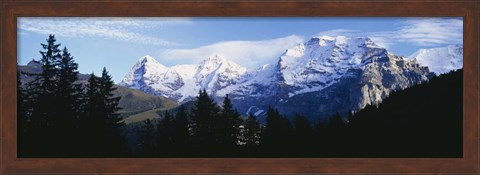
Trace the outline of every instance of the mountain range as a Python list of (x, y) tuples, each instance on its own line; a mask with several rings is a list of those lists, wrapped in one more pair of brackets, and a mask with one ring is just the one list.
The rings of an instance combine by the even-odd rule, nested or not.
[(296, 46), (288, 49), (274, 63), (263, 65), (255, 69), (248, 69), (237, 64), (220, 54), (213, 54), (198, 64), (182, 65), (167, 67), (158, 62), (151, 56), (143, 56), (130, 70), (119, 85), (141, 90), (147, 93), (172, 99), (180, 103), (184, 103), (193, 99), (197, 95), (199, 90), (204, 89), (219, 103), (228, 94), (236, 108), (244, 115), (251, 113), (261, 117), (269, 106), (277, 108), (280, 112), (290, 116), (301, 114), (313, 118), (323, 119), (337, 112), (345, 115), (353, 111), (357, 111), (370, 104), (377, 105), (393, 91), (400, 90), (421, 83), (438, 74), (461, 68), (463, 63), (463, 48), (458, 45), (453, 45), (443, 48), (421, 49), (409, 57), (398, 56), (377, 45), (369, 37), (318, 36)]
[(342, 36), (333, 37), (327, 36), (318, 36), (287, 50), (280, 57), (276, 63), (263, 65), (255, 69), (250, 70), (237, 64), (220, 54), (213, 54), (198, 64), (167, 67), (158, 62), (151, 56), (143, 56), (130, 70), (119, 85), (137, 89), (153, 95), (165, 97), (183, 103), (191, 100), (197, 95), (199, 90), (204, 89), (219, 103), (228, 94), (237, 109), (243, 114), (253, 113), (261, 117), (269, 106), (277, 108), (281, 112), (288, 115), (302, 114), (312, 118), (325, 118), (337, 112), (345, 115), (353, 111), (357, 111), (370, 104), (377, 105), (392, 91), (399, 90), (427, 81), (432, 76), (462, 67), (463, 49), (460, 45), (453, 45), (443, 48), (421, 49), (409, 57), (398, 56), (391, 53), (376, 44), (368, 37), (360, 37), (354, 38)]

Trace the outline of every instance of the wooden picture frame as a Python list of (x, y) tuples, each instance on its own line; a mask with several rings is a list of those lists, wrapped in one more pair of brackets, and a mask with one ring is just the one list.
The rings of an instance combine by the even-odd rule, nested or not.
[[(339, 2), (329, 1), (325, 2), (309, 1), (224, 1), (150, 1), (109, 0), (105, 1), (83, 0), (64, 1), (54, 0), (42, 1), (20, 0), (16, 1), (2, 0), (0, 9), (1, 21), (0, 67), (1, 93), (0, 107), (1, 125), (1, 174), (49, 174), (62, 173), (83, 174), (106, 173), (110, 174), (121, 173), (125, 174), (152, 173), (432, 173), (475, 174), (479, 173), (479, 83), (480, 1), (466, 1), (444, 0), (439, 2), (426, 0), (397, 2), (393, 1), (364, 2), (352, 1)], [(225, 16), (246, 17), (272, 17), (276, 16), (285, 17), (318, 16), (355, 17), (464, 17), (464, 77), (463, 158), (357, 158), (353, 159), (345, 158), (244, 158), (240, 159), (232, 158), (68, 158), (17, 158), (16, 88), (17, 28), (17, 18), (27, 16), (66, 17), (111, 17), (138, 16), (151, 17), (155, 16), (188, 17), (194, 16), (207, 17)]]

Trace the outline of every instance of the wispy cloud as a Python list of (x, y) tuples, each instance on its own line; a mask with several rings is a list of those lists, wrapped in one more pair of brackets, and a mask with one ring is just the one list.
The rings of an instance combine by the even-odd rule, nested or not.
[(338, 36), (339, 35), (355, 37), (362, 37), (367, 36), (371, 38), (376, 44), (386, 48), (388, 48), (398, 43), (406, 43), (418, 46), (436, 46), (448, 44), (458, 44), (463, 42), (463, 20), (460, 18), (415, 18), (399, 23), (399, 27), (393, 31), (364, 32), (356, 30), (344, 29), (339, 29), (323, 31), (316, 35)]
[(86, 18), (40, 17), (23, 17), (18, 20), (19, 31), (22, 32), (26, 31), (44, 34), (53, 34), (64, 37), (102, 37), (117, 40), (142, 44), (146, 44), (163, 46), (170, 45), (177, 45), (177, 43), (156, 37), (149, 36), (133, 31), (137, 29), (146, 29), (159, 27), (163, 27), (167, 25), (189, 24), (193, 23), (187, 18), (109, 18)]
[(427, 18), (429, 19), (413, 20), (409, 20), (404, 23), (403, 27), (398, 31), (398, 35), (394, 38), (400, 39), (400, 41), (405, 42), (411, 42), (421, 46), (429, 46), (433, 45), (442, 44), (457, 43), (462, 42), (463, 38), (463, 20), (460, 18), (451, 18), (447, 19), (441, 18)]
[(304, 41), (304, 38), (296, 35), (292, 35), (286, 37), (268, 40), (252, 41), (226, 41), (191, 49), (178, 49), (168, 50), (161, 53), (159, 61), (182, 63), (197, 63), (214, 53), (218, 53), (224, 55), (231, 60), (243, 66), (251, 68), (264, 64), (270, 63), (278, 58), (282, 52), (283, 52), (287, 49)]
[[(390, 30), (371, 32), (367, 32), (358, 30), (346, 29), (339, 29), (323, 31), (316, 34), (318, 36), (326, 35), (329, 36), (336, 36), (340, 35), (354, 37), (369, 37), (378, 45), (385, 48), (392, 48), (399, 44), (406, 44), (421, 47), (434, 47), (449, 44), (461, 44), (463, 40), (463, 20), (460, 18), (413, 18), (399, 23), (397, 27)], [(283, 51), (304, 41), (304, 37), (293, 35), (287, 37), (268, 40), (256, 41), (228, 41), (216, 43), (192, 49), (176, 49), (164, 51), (160, 54), (159, 61), (174, 63), (196, 63), (214, 53), (220, 53), (240, 64), (249, 67), (256, 66), (274, 61)]]

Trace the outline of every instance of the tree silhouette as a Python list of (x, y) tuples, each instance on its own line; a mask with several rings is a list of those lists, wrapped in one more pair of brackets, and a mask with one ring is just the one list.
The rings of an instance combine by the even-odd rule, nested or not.
[(225, 96), (220, 114), (215, 117), (214, 127), (215, 129), (216, 144), (222, 147), (232, 147), (237, 145), (238, 139), (240, 135), (240, 131), (239, 127), (242, 121), (239, 117), (241, 117), (237, 110), (233, 109), (233, 105), (227, 95)]
[(170, 113), (167, 111), (165, 111), (162, 119), (158, 122), (157, 129), (157, 144), (162, 153), (168, 153), (172, 148), (173, 150), (174, 142), (174, 120)]
[(78, 79), (78, 64), (74, 62), (73, 58), (66, 47), (64, 47), (61, 58), (60, 60), (56, 60), (55, 64), (58, 69), (57, 82), (58, 80), (56, 94), (55, 92), (56, 98), (53, 100), (56, 101), (56, 110), (59, 115), (51, 121), (53, 126), (55, 127), (56, 133), (64, 134), (68, 133), (69, 137), (64, 137), (62, 138), (64, 145), (56, 150), (60, 152), (62, 149), (64, 154), (73, 154), (74, 150), (82, 148), (78, 147), (79, 143), (78, 137), (81, 135), (77, 121), (80, 116), (80, 110), (79, 106), (82, 90), (80, 84), (74, 84)]
[(194, 124), (193, 128), (193, 132), (195, 140), (194, 141), (196, 146), (203, 147), (210, 147), (215, 145), (214, 124), (215, 118), (218, 114), (219, 110), (216, 103), (210, 98), (205, 90), (199, 91), (199, 95), (196, 99), (194, 106), (191, 112), (192, 116), (192, 120)]
[(307, 118), (301, 115), (297, 114), (295, 117), (294, 122), (294, 130), (295, 130), (294, 134), (295, 144), (302, 147), (303, 146), (304, 147), (308, 145), (309, 143), (314, 141), (313, 134), (313, 130), (311, 124)]
[(82, 108), (83, 114), (81, 121), (82, 125), (81, 132), (88, 133), (92, 135), (86, 139), (85, 144), (92, 150), (85, 154), (92, 154), (96, 156), (108, 156), (117, 155), (124, 150), (124, 142), (122, 134), (122, 128), (124, 124), (116, 111), (119, 110), (118, 103), (121, 97), (115, 97), (113, 92), (116, 88), (113, 86), (113, 82), (104, 67), (102, 73), (102, 77), (96, 77), (93, 73), (89, 78), (84, 99), (85, 103)]
[(123, 150), (124, 146), (124, 142), (122, 132), (122, 128), (124, 124), (121, 120), (117, 111), (121, 109), (118, 105), (121, 97), (115, 97), (114, 92), (116, 88), (112, 79), (105, 67), (103, 67), (102, 75), (99, 80), (100, 90), (100, 98), (101, 96), (103, 101), (102, 105), (101, 117), (104, 123), (104, 142), (102, 149), (105, 155), (114, 155)]
[(255, 117), (251, 112), (246, 120), (245, 119), (244, 126), (243, 134), (244, 142), (246, 147), (255, 147), (260, 145), (261, 143), (261, 134), (262, 128), (260, 124)]
[(55, 36), (50, 34), (46, 44), (41, 44), (43, 49), (40, 53), (42, 57), (39, 63), (42, 65), (42, 72), (38, 75), (36, 75), (33, 81), (27, 83), (27, 88), (26, 89), (28, 96), (28, 104), (25, 105), (32, 109), (28, 109), (31, 113), (29, 118), (30, 140), (28, 147), (32, 154), (32, 156), (40, 156), (44, 155), (57, 156), (63, 152), (60, 150), (64, 145), (59, 135), (59, 131), (55, 130), (54, 121), (60, 117), (60, 114), (56, 111), (57, 107), (56, 93), (57, 91), (57, 81), (56, 79), (58, 70), (55, 66), (55, 62), (61, 58), (60, 50), (57, 48), (61, 45), (56, 43)]
[(277, 110), (270, 107), (267, 111), (266, 126), (265, 130), (264, 141), (263, 141), (266, 147), (288, 147), (294, 144), (291, 141), (293, 128), (290, 122), (287, 118), (282, 116)]
[(149, 119), (148, 119), (144, 121), (141, 130), (141, 134), (139, 140), (140, 154), (145, 157), (154, 156), (155, 149), (154, 138), (154, 126), (151, 120)]
[(185, 108), (184, 105), (181, 105), (177, 113), (176, 112), (174, 123), (173, 140), (175, 147), (179, 148), (180, 149), (185, 147), (188, 142), (189, 137), (188, 116)]
[(28, 108), (27, 105), (26, 100), (27, 102), (25, 91), (23, 87), (22, 87), (20, 71), (17, 68), (17, 118), (18, 123), (17, 134), (18, 132), (17, 139), (18, 148), (17, 155), (20, 157), (25, 157), (25, 155), (29, 155), (31, 150), (31, 145), (33, 145), (29, 142), (32, 140), (30, 131), (29, 120), (27, 113)]

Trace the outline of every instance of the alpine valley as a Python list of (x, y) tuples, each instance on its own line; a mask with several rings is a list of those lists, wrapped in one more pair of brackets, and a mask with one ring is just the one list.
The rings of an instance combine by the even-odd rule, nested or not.
[(360, 110), (368, 105), (377, 105), (393, 91), (399, 90), (425, 82), (436, 75), (463, 68), (463, 46), (453, 45), (442, 48), (421, 49), (408, 57), (399, 56), (376, 44), (369, 37), (318, 36), (280, 53), (277, 61), (270, 64), (262, 65), (255, 69), (248, 69), (237, 64), (220, 54), (213, 54), (198, 64), (192, 65), (179, 65), (167, 67), (158, 62), (152, 57), (148, 55), (140, 58), (118, 85), (139, 90), (152, 95), (168, 98), (182, 104), (194, 100), (200, 90), (205, 89), (210, 96), (219, 104), (227, 94), (236, 108), (242, 115), (255, 114), (263, 123), (266, 109), (270, 106), (276, 108), (281, 113), (291, 117), (298, 113), (314, 120), (319, 119), (324, 120), (337, 112), (344, 116), (351, 112)]

